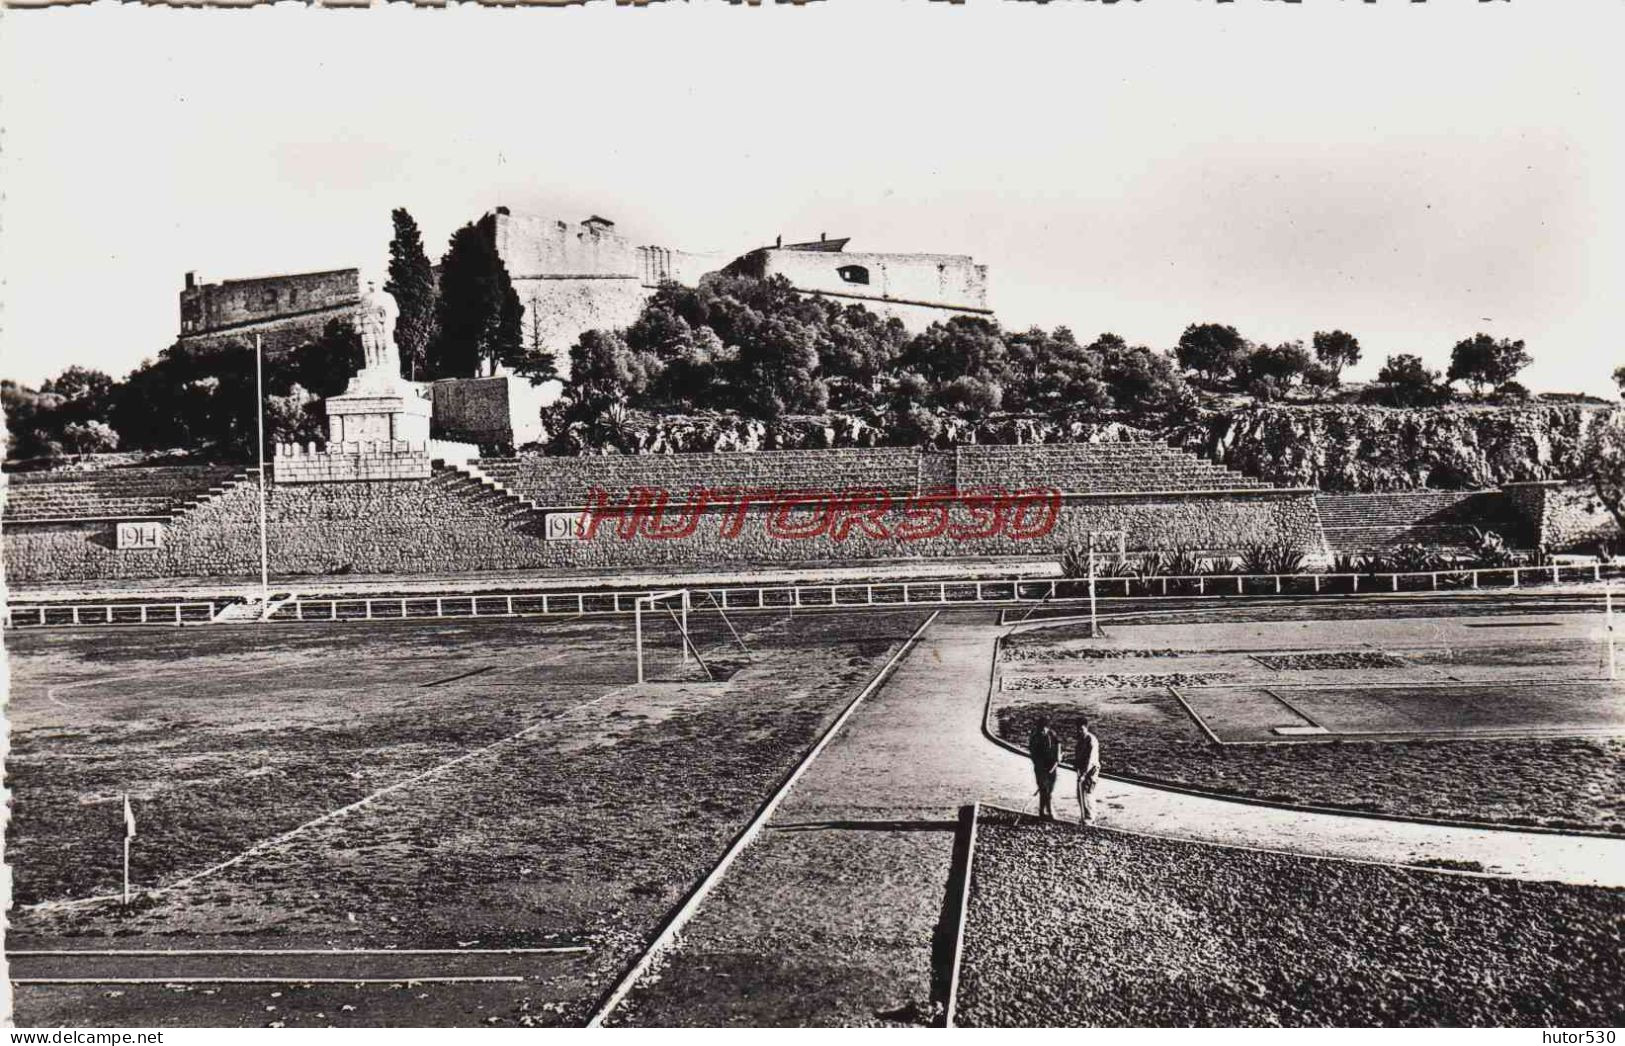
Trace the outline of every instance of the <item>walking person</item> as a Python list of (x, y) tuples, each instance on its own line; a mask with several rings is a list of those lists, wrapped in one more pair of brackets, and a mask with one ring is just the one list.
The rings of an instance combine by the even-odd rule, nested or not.
[(1028, 747), (1034, 770), (1039, 800), (1039, 816), (1046, 820), (1053, 820), (1052, 799), (1053, 790), (1056, 783), (1061, 756), (1061, 743), (1059, 737), (1051, 727), (1047, 717), (1040, 717), (1029, 735)]
[(1076, 790), (1080, 813), (1080, 823), (1090, 823), (1095, 817), (1094, 794), (1100, 775), (1100, 740), (1091, 732), (1089, 719), (1085, 719), (1079, 723), (1075, 745), (1074, 764), (1077, 774)]

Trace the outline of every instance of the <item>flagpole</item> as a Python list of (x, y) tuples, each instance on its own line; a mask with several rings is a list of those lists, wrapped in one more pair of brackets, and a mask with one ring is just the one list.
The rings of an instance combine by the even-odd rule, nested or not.
[(258, 429), (259, 495), (259, 528), (261, 571), (261, 605), (262, 615), (269, 606), (266, 504), (266, 469), (264, 453), (264, 409), (262, 347), (262, 336), (255, 334), (256, 373), (256, 413)]
[(1609, 679), (1614, 681), (1617, 677), (1614, 629), (1613, 585), (1611, 581), (1605, 591), (1606, 619), (1606, 639), (1608, 646), (1608, 657)]

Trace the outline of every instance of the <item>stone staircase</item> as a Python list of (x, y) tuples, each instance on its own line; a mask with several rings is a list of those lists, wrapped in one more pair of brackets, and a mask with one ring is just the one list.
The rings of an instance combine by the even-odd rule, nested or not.
[(170, 519), (171, 524), (179, 521), (195, 510), (234, 489), (247, 484), (258, 484), (261, 469), (257, 466), (240, 470), (203, 492), (191, 496), (177, 506)]
[(490, 505), (504, 518), (513, 519), (540, 513), (541, 507), (530, 499), (516, 493), (500, 480), (493, 477), (472, 461), (449, 461), (435, 460), (433, 464), (434, 473), (451, 489), (467, 497), (472, 497)]

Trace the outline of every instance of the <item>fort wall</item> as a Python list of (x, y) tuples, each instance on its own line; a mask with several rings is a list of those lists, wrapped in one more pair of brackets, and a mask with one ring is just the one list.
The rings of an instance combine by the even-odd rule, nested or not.
[(896, 317), (913, 330), (956, 315), (991, 315), (987, 305), (987, 269), (968, 256), (952, 255), (847, 252), (766, 248), (752, 254), (745, 267), (763, 277), (782, 276), (801, 292), (824, 294), (838, 301), (859, 303), (883, 316)]
[(247, 341), (259, 334), (267, 352), (289, 350), (319, 335), (330, 320), (351, 318), (360, 296), (359, 270), (347, 269), (230, 280), (209, 284), (197, 284), (191, 273), (179, 297), (181, 342), (199, 347), (236, 340)]

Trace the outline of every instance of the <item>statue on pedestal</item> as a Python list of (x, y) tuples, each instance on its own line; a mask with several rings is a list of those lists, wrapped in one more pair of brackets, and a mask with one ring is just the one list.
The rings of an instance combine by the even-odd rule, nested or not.
[(399, 368), (394, 340), (394, 329), (399, 310), (393, 296), (378, 289), (376, 282), (369, 281), (358, 305), (356, 319), (364, 351), (363, 372), (386, 370), (398, 376)]

